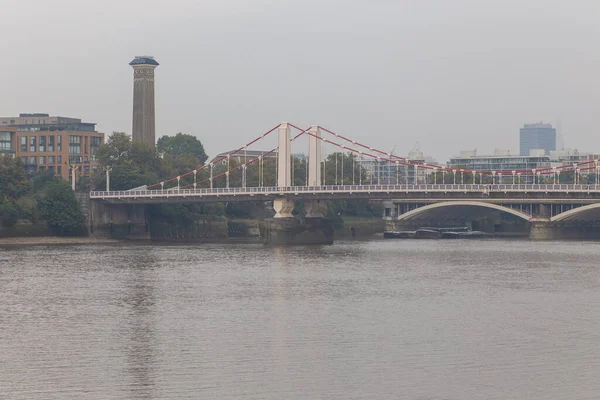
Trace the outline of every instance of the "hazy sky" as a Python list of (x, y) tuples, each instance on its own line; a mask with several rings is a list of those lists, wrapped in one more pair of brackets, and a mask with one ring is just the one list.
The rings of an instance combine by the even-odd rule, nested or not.
[[(600, 152), (598, 113), (600, 109), (600, 0), (381, 0), (359, 1), (321, 0), (102, 0), (2, 0), (0, 98), (0, 117), (25, 112), (47, 112), (54, 115), (71, 116), (98, 123), (98, 129), (107, 133), (115, 130), (131, 132), (132, 70), (128, 63), (137, 55), (151, 54), (161, 63), (156, 72), (157, 136), (182, 132), (199, 136), (210, 155), (236, 147), (284, 120), (304, 126), (319, 124), (372, 145), (406, 155), (419, 141), (421, 150), (442, 162), (462, 149), (477, 148), (479, 153), (491, 153), (495, 147), (518, 151), (518, 132), (523, 123), (541, 121), (560, 125), (566, 146)], [(305, 144), (301, 143), (293, 151), (304, 152)]]

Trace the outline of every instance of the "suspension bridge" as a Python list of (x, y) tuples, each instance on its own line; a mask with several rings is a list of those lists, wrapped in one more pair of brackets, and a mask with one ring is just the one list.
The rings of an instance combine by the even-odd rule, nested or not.
[[(139, 205), (163, 203), (227, 202), (271, 201), (276, 213), (274, 219), (293, 219), (294, 201), (302, 199), (305, 204), (307, 218), (323, 218), (327, 201), (339, 199), (358, 199), (385, 200), (384, 218), (395, 220), (407, 220), (443, 208), (446, 213), (456, 209), (492, 208), (531, 222), (592, 221), (600, 219), (600, 185), (581, 184), (581, 176), (593, 174), (597, 183), (600, 172), (598, 160), (530, 170), (478, 170), (460, 169), (408, 159), (367, 145), (318, 125), (303, 129), (291, 123), (281, 123), (242, 146), (206, 164), (180, 175), (126, 191), (91, 191), (90, 196), (91, 201), (111, 205)], [(305, 161), (302, 182), (298, 182), (296, 159), (292, 154), (292, 146), (302, 137), (308, 138), (308, 155)], [(375, 172), (366, 177), (361, 162), (366, 159), (376, 163)], [(269, 160), (274, 160), (275, 173), (272, 177), (265, 171)], [(268, 150), (263, 149), (271, 136), (276, 136), (277, 144)], [(331, 156), (327, 159), (323, 146), (327, 146)], [(565, 178), (570, 175), (572, 182), (565, 182)]]

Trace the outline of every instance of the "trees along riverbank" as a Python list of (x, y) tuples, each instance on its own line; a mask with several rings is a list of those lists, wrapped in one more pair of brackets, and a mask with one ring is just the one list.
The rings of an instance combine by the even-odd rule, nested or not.
[(0, 215), (1, 221), (0, 236), (30, 236), (49, 235), (67, 236), (80, 235), (84, 233), (83, 222), (83, 213), (69, 184), (49, 172), (36, 173), (28, 174), (20, 159), (0, 154)]

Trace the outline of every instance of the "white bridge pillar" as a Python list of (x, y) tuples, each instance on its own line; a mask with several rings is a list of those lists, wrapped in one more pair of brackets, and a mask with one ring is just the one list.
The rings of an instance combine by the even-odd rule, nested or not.
[(284, 122), (278, 127), (278, 172), (277, 183), (278, 187), (291, 187), (291, 152), (290, 129), (288, 123)]
[(318, 138), (321, 138), (321, 132), (318, 126), (315, 125), (310, 128), (309, 132), (311, 135), (309, 136), (308, 173), (308, 186), (321, 186), (321, 140)]

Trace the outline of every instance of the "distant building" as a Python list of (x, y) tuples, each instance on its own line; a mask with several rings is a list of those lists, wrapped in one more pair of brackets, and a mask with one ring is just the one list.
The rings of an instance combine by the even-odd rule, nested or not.
[(85, 123), (80, 119), (55, 116), (41, 113), (21, 114), (17, 117), (0, 117), (0, 152), (10, 152), (21, 159), (23, 163), (29, 171), (52, 171), (66, 180), (70, 179), (72, 167), (76, 169), (78, 177), (91, 176), (100, 165), (96, 160), (96, 151), (104, 142), (104, 133), (96, 132), (94, 123)]
[(461, 152), (461, 156), (451, 158), (447, 164), (449, 168), (460, 169), (459, 168), (476, 171), (496, 171), (503, 176), (512, 176), (512, 171), (538, 169), (551, 167), (550, 157), (547, 155), (528, 155), (524, 156), (520, 155), (515, 156), (504, 150), (496, 150), (494, 155), (477, 155), (475, 151)]
[(523, 128), (520, 129), (520, 156), (526, 156), (530, 154), (530, 150), (535, 149), (543, 149), (547, 155), (552, 151), (556, 150), (556, 129), (553, 128), (551, 124), (546, 124), (539, 122), (541, 123), (529, 124), (525, 124)]
[(437, 163), (432, 157), (426, 156), (420, 151), (410, 151), (406, 160), (398, 160), (402, 162), (398, 164), (394, 162), (385, 160), (377, 160), (370, 157), (359, 157), (356, 161), (365, 172), (366, 180), (361, 183), (364, 184), (409, 184), (424, 183), (429, 181), (429, 176), (434, 170), (416, 167), (416, 176), (414, 165), (429, 164), (433, 165)]

